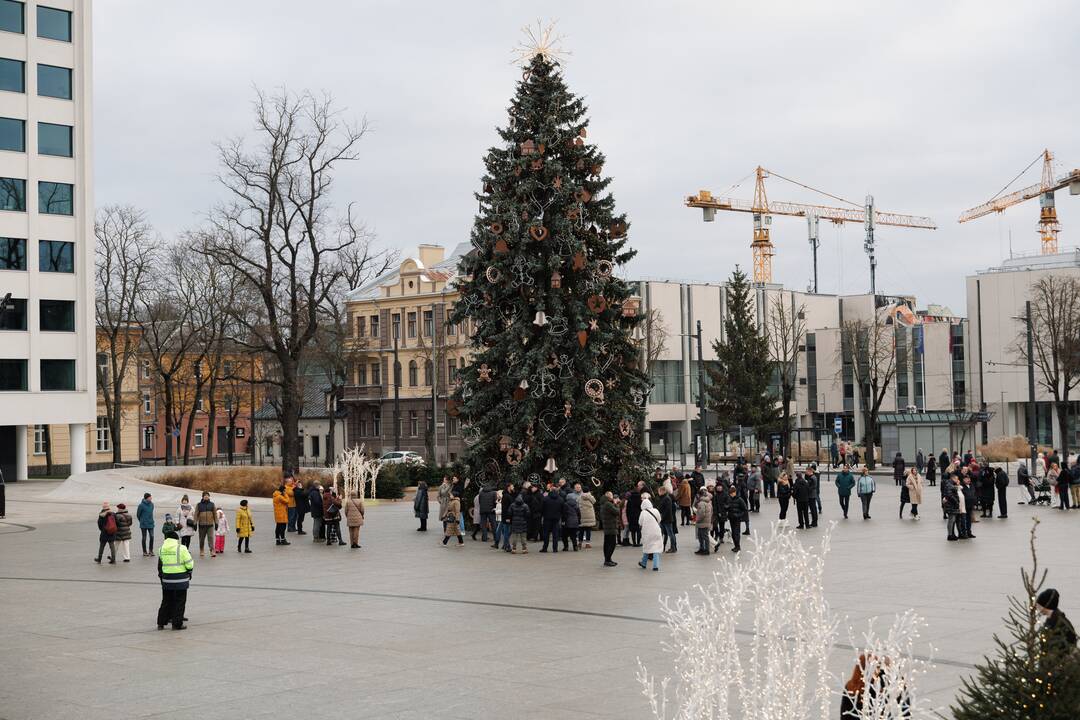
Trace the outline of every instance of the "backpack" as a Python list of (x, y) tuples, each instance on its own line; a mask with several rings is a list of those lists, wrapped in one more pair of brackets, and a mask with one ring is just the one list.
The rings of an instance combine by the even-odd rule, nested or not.
[(104, 524), (104, 532), (109, 535), (116, 534), (118, 528), (115, 516), (113, 513), (107, 513)]

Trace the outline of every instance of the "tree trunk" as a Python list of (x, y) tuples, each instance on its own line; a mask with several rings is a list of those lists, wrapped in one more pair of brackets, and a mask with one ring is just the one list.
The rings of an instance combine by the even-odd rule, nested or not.
[(790, 403), (792, 391), (784, 389), (782, 396), (783, 407), (782, 408), (782, 438), (783, 450), (782, 455), (789, 458), (790, 452), (791, 428), (790, 425)]
[(208, 429), (207, 430), (206, 451), (204, 465), (210, 465), (214, 464), (214, 452), (216, 437), (216, 404), (214, 400), (213, 388), (211, 387), (209, 398), (209, 410), (207, 416)]
[(877, 411), (873, 410), (868, 413), (867, 423), (864, 429), (864, 435), (863, 440), (865, 448), (864, 463), (868, 470), (872, 470), (876, 467), (875, 446), (875, 430), (877, 422)]
[(169, 466), (174, 464), (174, 436), (172, 424), (173, 418), (173, 397), (172, 380), (170, 376), (163, 376), (164, 388), (164, 420), (163, 420), (165, 435), (165, 465)]
[(301, 411), (301, 402), (297, 396), (295, 384), (287, 381), (282, 388), (279, 420), (282, 428), (282, 440), (281, 445), (283, 470), (292, 470), (299, 467), (299, 449), (298, 445), (299, 427), (299, 422)]
[(190, 454), (193, 436), (194, 424), (196, 410), (201, 393), (199, 389), (196, 389), (195, 396), (190, 412), (188, 414), (186, 428), (184, 435), (184, 441), (183, 464), (187, 466), (190, 460)]
[(1059, 431), (1061, 442), (1060, 452), (1064, 470), (1064, 465), (1067, 460), (1069, 452), (1068, 420), (1069, 404), (1068, 397), (1066, 394), (1060, 402), (1056, 403), (1057, 416)]
[(324, 465), (329, 467), (333, 464), (336, 453), (336, 400), (338, 396), (338, 386), (330, 385), (330, 391), (332, 400), (331, 405), (332, 409), (329, 412), (329, 431), (326, 438), (325, 459)]
[[(229, 427), (228, 425), (228, 442), (226, 451), (227, 457), (227, 462), (230, 466), (234, 464), (235, 431), (236, 427), (235, 423), (236, 417), (235, 411), (230, 411), (228, 414)], [(235, 399), (233, 404), (235, 409), (237, 405)], [(249, 445), (251, 441), (249, 438)]]

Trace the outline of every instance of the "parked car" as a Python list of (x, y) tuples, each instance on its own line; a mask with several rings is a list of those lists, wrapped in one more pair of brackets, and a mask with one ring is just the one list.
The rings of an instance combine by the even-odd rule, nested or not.
[(383, 464), (390, 464), (413, 463), (422, 464), (424, 461), (421, 455), (415, 452), (409, 451), (391, 451), (386, 453), (379, 458), (379, 462)]

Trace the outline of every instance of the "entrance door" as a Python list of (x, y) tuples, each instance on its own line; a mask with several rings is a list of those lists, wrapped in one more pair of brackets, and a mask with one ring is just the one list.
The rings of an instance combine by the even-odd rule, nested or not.
[(229, 448), (228, 442), (229, 442), (228, 426), (219, 426), (216, 428), (215, 451), (218, 454), (224, 455), (228, 454)]
[(0, 471), (7, 482), (14, 482), (16, 479), (16, 460), (15, 449), (16, 443), (15, 426), (0, 426)]

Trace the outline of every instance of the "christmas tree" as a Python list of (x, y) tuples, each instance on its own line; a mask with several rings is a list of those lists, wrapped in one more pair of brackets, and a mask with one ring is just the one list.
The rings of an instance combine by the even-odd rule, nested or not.
[(1022, 598), (1010, 597), (1010, 610), (1005, 622), (1011, 638), (1003, 639), (995, 634), (996, 653), (994, 657), (986, 657), (978, 664), (974, 678), (965, 678), (956, 705), (951, 708), (955, 720), (1072, 720), (1080, 716), (1080, 656), (1075, 646), (1075, 637), (1070, 642), (1063, 637), (1066, 623), (1059, 623), (1057, 628), (1051, 629), (1044, 625), (1036, 600), (1045, 581), (1046, 571), (1039, 575), (1035, 544), (1036, 518), (1031, 531), (1030, 542), (1033, 564), (1032, 570), (1020, 569), (1026, 596)]
[(724, 322), (725, 341), (716, 340), (713, 347), (718, 360), (708, 368), (710, 384), (707, 390), (707, 401), (710, 409), (717, 414), (718, 426), (724, 429), (736, 426), (752, 427), (762, 432), (776, 425), (779, 418), (776, 397), (769, 387), (774, 374), (767, 338), (756, 322), (751, 287), (746, 275), (736, 266), (727, 285), (727, 301), (728, 311)]
[(461, 296), (449, 320), (460, 325), (471, 321), (473, 357), (448, 402), (448, 414), (461, 418), (467, 449), (464, 460), (475, 483), (544, 482), (562, 477), (594, 489), (618, 487), (641, 472), (648, 457), (642, 442), (644, 408), (650, 387), (633, 334), (641, 319), (631, 286), (615, 274), (634, 254), (626, 245), (629, 225), (607, 190), (611, 180), (603, 175), (604, 155), (588, 140), (585, 104), (567, 89), (548, 30), (524, 51), (522, 79), (510, 106), (508, 125), (498, 131), (503, 143), (489, 150), (471, 239), (474, 249), (460, 261), (458, 286)]

